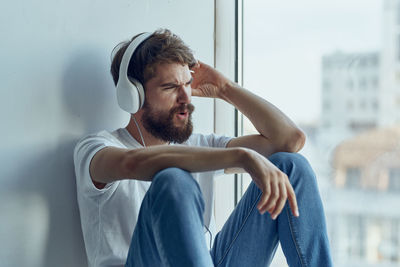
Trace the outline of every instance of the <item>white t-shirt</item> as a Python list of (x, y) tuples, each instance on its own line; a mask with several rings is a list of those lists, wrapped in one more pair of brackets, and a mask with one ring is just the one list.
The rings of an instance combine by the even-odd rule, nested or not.
[[(124, 127), (113, 132), (102, 131), (96, 134), (89, 135), (80, 140), (77, 144), (74, 151), (74, 160), (77, 185), (77, 195), (84, 241), (89, 262), (89, 266), (121, 266), (125, 264), (134, 228), (136, 224), (141, 203), (149, 187), (152, 182), (125, 179), (109, 183), (102, 189), (97, 189), (92, 182), (89, 172), (89, 167), (92, 157), (101, 149), (108, 146), (133, 149), (142, 147), (129, 133)], [(205, 203), (204, 223), (215, 238), (215, 222), (213, 213), (214, 189), (213, 177), (222, 171), (209, 171), (211, 172), (192, 173), (194, 179), (199, 183)], [(210, 147), (225, 147), (231, 138), (212, 134), (208, 135), (194, 134), (182, 145)], [(210, 241), (210, 234), (205, 231), (206, 241), (209, 247)]]

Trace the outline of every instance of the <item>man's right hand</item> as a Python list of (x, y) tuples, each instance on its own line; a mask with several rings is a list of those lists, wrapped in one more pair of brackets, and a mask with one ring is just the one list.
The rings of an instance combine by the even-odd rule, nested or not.
[(249, 173), (255, 183), (262, 192), (262, 195), (258, 204), (257, 207), (260, 213), (263, 214), (267, 211), (271, 214), (271, 218), (274, 219), (280, 214), (288, 198), (289, 204), (294, 216), (298, 217), (299, 215), (296, 197), (293, 189), (286, 174), (280, 170), (266, 158), (254, 150), (246, 149), (246, 155), (247, 159), (243, 161), (245, 171)]

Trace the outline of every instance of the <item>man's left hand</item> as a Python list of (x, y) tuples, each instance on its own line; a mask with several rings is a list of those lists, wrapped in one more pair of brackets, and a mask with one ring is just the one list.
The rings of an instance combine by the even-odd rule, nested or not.
[(194, 71), (192, 73), (193, 81), (191, 86), (192, 88), (192, 96), (218, 98), (224, 99), (224, 91), (229, 83), (232, 82), (222, 74), (212, 67), (202, 62), (198, 61), (198, 63), (190, 70)]

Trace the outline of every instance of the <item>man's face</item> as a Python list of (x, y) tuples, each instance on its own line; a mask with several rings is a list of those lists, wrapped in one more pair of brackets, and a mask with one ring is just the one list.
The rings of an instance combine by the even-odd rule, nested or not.
[(146, 130), (156, 137), (164, 141), (181, 143), (187, 140), (191, 134), (193, 129), (191, 117), (194, 107), (191, 103), (191, 87), (192, 77), (189, 69), (187, 65), (183, 65), (176, 63), (163, 63), (156, 66), (156, 75), (145, 84), (146, 91), (145, 102), (143, 108), (142, 123)]

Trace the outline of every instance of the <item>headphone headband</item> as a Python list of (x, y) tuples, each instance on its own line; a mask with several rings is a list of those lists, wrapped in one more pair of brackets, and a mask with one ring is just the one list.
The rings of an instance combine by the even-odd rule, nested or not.
[(128, 79), (128, 69), (130, 60), (133, 54), (138, 46), (152, 35), (152, 33), (146, 32), (145, 32), (135, 38), (129, 45), (125, 52), (121, 61), (119, 72), (119, 76), (118, 83), (121, 79), (122, 76), (123, 78), (124, 79)]

